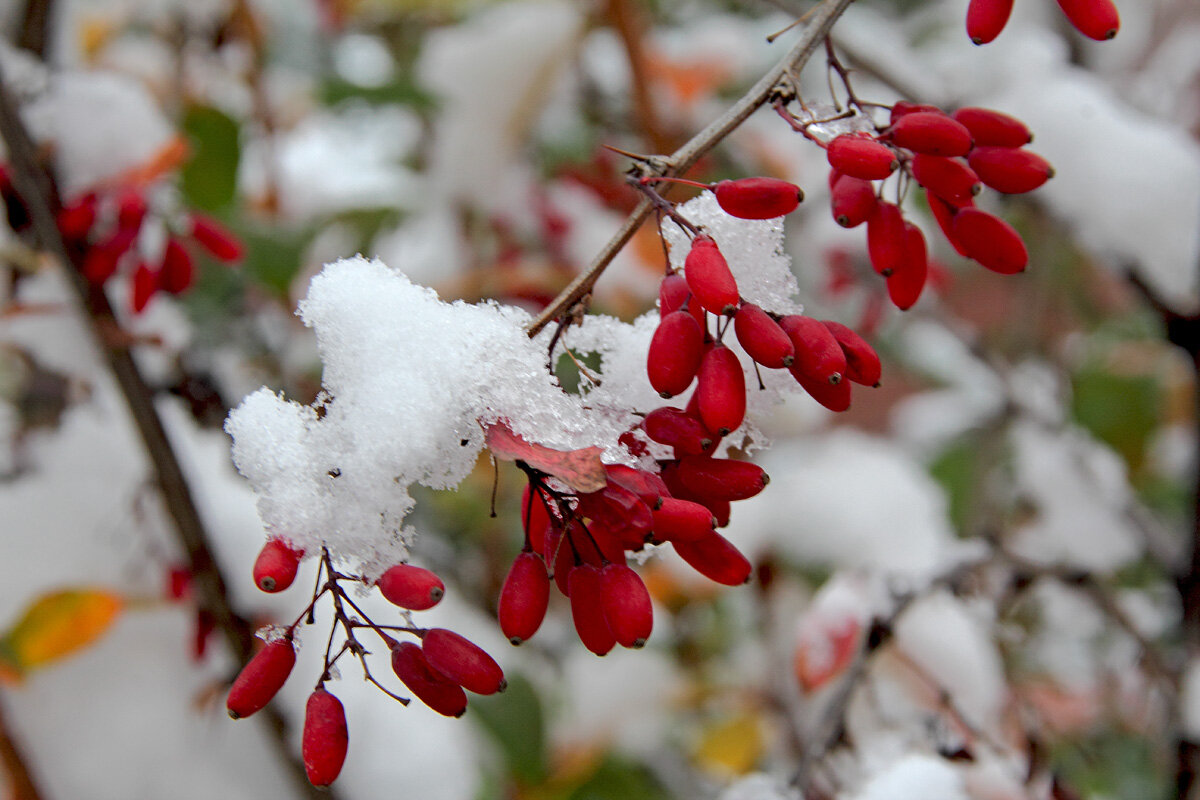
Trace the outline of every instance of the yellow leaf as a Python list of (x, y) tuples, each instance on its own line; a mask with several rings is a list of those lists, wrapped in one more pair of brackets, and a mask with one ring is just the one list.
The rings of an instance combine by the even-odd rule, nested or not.
[(0, 653), (4, 653), (8, 668), (22, 673), (59, 659), (91, 644), (103, 635), (112, 624), (122, 607), (122, 597), (102, 589), (79, 588), (56, 591), (41, 596), (30, 605), (21, 617), (0, 639)]
[(751, 713), (742, 713), (709, 725), (704, 730), (695, 751), (696, 760), (706, 771), (727, 776), (742, 775), (754, 769), (764, 750), (763, 732), (758, 717)]

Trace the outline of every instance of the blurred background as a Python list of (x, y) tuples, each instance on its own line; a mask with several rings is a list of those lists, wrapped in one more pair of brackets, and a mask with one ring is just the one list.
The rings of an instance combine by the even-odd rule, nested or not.
[[(1022, 0), (998, 40), (978, 49), (964, 35), (962, 0), (858, 0), (832, 34), (860, 100), (992, 107), (1025, 120), (1057, 176), (1034, 194), (979, 200), (1019, 229), (1031, 253), (1026, 274), (1001, 277), (955, 255), (917, 197), (905, 207), (933, 245), (932, 279), (915, 309), (897, 312), (867, 261), (864, 231), (839, 228), (829, 212), (825, 153), (762, 110), (688, 174), (701, 181), (766, 174), (801, 184), (807, 199), (786, 221), (786, 244), (807, 313), (858, 329), (884, 356), (884, 384), (836, 416), (803, 397), (786, 402), (762, 427), (773, 446), (754, 455), (773, 477), (768, 491), (736, 508), (727, 536), (756, 564), (751, 585), (721, 589), (662, 556), (640, 567), (656, 603), (655, 633), (645, 650), (594, 657), (575, 640), (566, 606), (554, 606), (537, 639), (514, 650), (494, 625), (496, 595), (521, 541), (518, 479), (504, 478), (491, 516), (492, 469), (485, 462), (458, 491), (419, 494), (415, 559), (446, 579), (448, 598), (427, 620), (464, 632), (498, 658), (510, 679), (506, 694), (475, 699), (461, 721), (390, 701), (348, 669), (336, 686), (350, 716), (350, 757), (333, 793), (344, 798), (419, 796), (426, 800), (696, 798), (774, 800), (797, 771), (810, 798), (1174, 797), (1190, 793), (1200, 729), (1200, 546), (1196, 545), (1196, 357), (1200, 337), (1200, 8), (1188, 0), (1121, 1), (1122, 33), (1106, 44), (1079, 37), (1050, 0)], [(294, 780), (302, 706), (321, 655), (320, 634), (302, 645), (297, 676), (281, 693), (275, 723), (227, 719), (223, 695), (243, 660), (207, 604), (217, 572), (245, 630), (291, 621), (304, 610), (307, 588), (266, 596), (249, 576), (264, 535), (251, 491), (232, 466), (222, 424), (230, 408), (262, 385), (308, 404), (321, 392), (321, 360), (294, 308), (324, 263), (359, 253), (378, 258), (449, 299), (492, 299), (538, 311), (589, 263), (639, 199), (623, 178), (630, 161), (606, 148), (669, 154), (723, 111), (779, 59), (798, 32), (765, 41), (812, 5), (790, 0), (3, 0), (0, 69), (66, 209), (133, 232), (108, 261), (89, 262), (90, 294), (34, 246), (9, 163), (1, 179), (10, 224), (0, 227), (0, 758), (12, 798), (303, 797)], [(105, 348), (127, 348), (195, 502), (214, 561), (198, 579), (195, 547), (183, 545)], [(629, 320), (653, 309), (665, 258), (653, 224), (643, 227), (597, 284), (590, 309)], [(833, 104), (822, 54), (797, 79), (814, 108)], [(164, 259), (174, 240), (188, 252), (188, 269)], [(312, 585), (311, 559), (296, 586)]]

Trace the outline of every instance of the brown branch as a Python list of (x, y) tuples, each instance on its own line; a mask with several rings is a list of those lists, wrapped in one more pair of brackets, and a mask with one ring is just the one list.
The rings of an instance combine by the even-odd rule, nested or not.
[(670, 137), (664, 129), (652, 97), (649, 84), (649, 71), (643, 39), (645, 26), (641, 5), (630, 0), (608, 0), (606, 10), (609, 23), (618, 35), (625, 49), (630, 70), (631, 88), (634, 115), (641, 133), (654, 152), (664, 152), (672, 146)]
[[(249, 623), (235, 612), (228, 598), (225, 582), (209, 545), (209, 538), (182, 470), (154, 404), (154, 395), (138, 369), (127, 341), (105, 333), (120, 328), (103, 289), (89, 285), (79, 269), (83, 252), (67, 246), (58, 230), (54, 215), (61, 204), (49, 175), (38, 163), (33, 142), (8, 91), (2, 68), (0, 68), (0, 134), (7, 146), (14, 188), (28, 209), (39, 243), (61, 264), (71, 286), (80, 301), (99, 348), (122, 393), (151, 464), (176, 536), (187, 556), (192, 575), (192, 584), (198, 606), (211, 615), (238, 660), (245, 663), (253, 653), (254, 633)], [(302, 766), (291, 751), (283, 718), (272, 709), (264, 709), (276, 747), (289, 767), (298, 796), (329, 798), (328, 793), (318, 793), (307, 781)]]
[[(650, 161), (651, 175), (681, 175), (743, 123), (749, 116), (771, 99), (780, 83), (803, 67), (853, 0), (825, 0), (814, 10), (810, 21), (799, 40), (779, 62), (727, 111), (665, 159)], [(596, 281), (645, 220), (650, 216), (653, 206), (649, 200), (642, 200), (584, 272), (575, 278), (527, 327), (529, 337), (536, 336), (545, 326), (576, 304), (590, 292)]]
[(45, 59), (52, 32), (51, 21), (55, 13), (54, 0), (26, 0), (21, 15), (21, 19), (15, 41), (16, 47), (30, 51), (40, 59)]
[(9, 800), (42, 800), (43, 796), (39, 791), (36, 781), (18, 744), (10, 733), (4, 713), (3, 706), (0, 703), (0, 763), (8, 777)]

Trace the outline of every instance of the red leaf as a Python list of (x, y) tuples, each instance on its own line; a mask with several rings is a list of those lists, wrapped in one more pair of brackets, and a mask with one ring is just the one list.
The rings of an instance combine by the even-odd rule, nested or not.
[(512, 431), (505, 421), (497, 421), (486, 428), (486, 445), (495, 457), (502, 460), (521, 461), (564, 482), (580, 493), (591, 493), (603, 489), (607, 482), (606, 472), (600, 458), (603, 449), (595, 446), (569, 451), (560, 451), (538, 444), (528, 442)]

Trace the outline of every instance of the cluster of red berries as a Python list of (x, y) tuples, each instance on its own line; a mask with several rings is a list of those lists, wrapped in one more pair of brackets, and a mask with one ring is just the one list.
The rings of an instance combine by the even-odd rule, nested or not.
[[(461, 717), (467, 706), (466, 691), (487, 695), (504, 690), (506, 684), (502, 669), (486, 652), (460, 635), (442, 628), (424, 629), (401, 625), (380, 625), (373, 622), (349, 596), (340, 582), (366, 583), (366, 578), (336, 572), (327, 552), (323, 553), (321, 564), (327, 578), (299, 618), (267, 643), (245, 666), (231, 685), (226, 708), (233, 719), (246, 717), (262, 709), (284, 685), (296, 662), (294, 632), (303, 620), (313, 621), (312, 611), (318, 599), (327, 593), (332, 596), (336, 620), (343, 628), (347, 638), (340, 650), (327, 649), (322, 674), (307, 702), (303, 734), (302, 755), (309, 781), (318, 787), (331, 784), (340, 773), (348, 748), (348, 729), (343, 704), (324, 687), (338, 658), (347, 651), (361, 659), (367, 678), (386, 693), (404, 703), (409, 701), (390, 692), (372, 676), (365, 656), (369, 653), (356, 637), (357, 629), (371, 629), (390, 650), (392, 670), (409, 691), (433, 710), (447, 716)], [(386, 600), (407, 611), (424, 611), (436, 605), (445, 594), (444, 584), (436, 574), (418, 566), (401, 563), (386, 570), (375, 583)], [(254, 583), (267, 592), (281, 592), (292, 584), (304, 553), (280, 538), (271, 538), (261, 550), (254, 567)], [(397, 641), (388, 631), (409, 633), (420, 641)]]
[[(502, 632), (516, 645), (536, 633), (548, 609), (550, 581), (569, 599), (576, 631), (587, 649), (602, 656), (618, 645), (633, 648), (643, 647), (653, 627), (651, 598), (642, 580), (627, 564), (627, 553), (640, 551), (648, 544), (670, 544), (685, 562), (712, 581), (731, 586), (747, 582), (753, 569), (748, 559), (715, 529), (728, 525), (732, 502), (756, 496), (769, 482), (764, 470), (751, 462), (713, 457), (721, 439), (743, 424), (748, 390), (739, 356), (721, 341), (731, 328), (745, 352), (761, 367), (786, 370), (825, 406), (841, 411), (850, 405), (849, 381), (875, 386), (880, 378), (880, 361), (872, 348), (848, 327), (799, 315), (778, 316), (740, 298), (737, 282), (713, 237), (696, 232), (682, 271), (666, 274), (659, 292), (660, 323), (648, 348), (647, 371), (651, 386), (666, 399), (697, 385), (685, 409), (666, 406), (647, 412), (637, 430), (627, 432), (620, 440), (635, 456), (649, 455), (648, 441), (671, 448), (672, 457), (657, 460), (657, 470), (606, 464), (606, 486), (595, 493), (563, 492), (551, 485), (544, 474), (522, 463), (530, 481), (523, 498), (524, 547), (515, 559), (503, 586), (498, 611)], [(794, 210), (804, 195), (793, 183), (769, 178), (749, 178), (708, 185), (723, 211), (743, 219), (774, 219)], [(638, 179), (639, 188), (664, 178)]]
[(949, 114), (934, 106), (897, 102), (891, 109), (889, 124), (875, 135), (859, 132), (839, 135), (826, 143), (833, 218), (848, 229), (866, 223), (869, 260), (875, 271), (886, 278), (889, 296), (896, 306), (905, 310), (917, 302), (929, 275), (927, 245), (919, 228), (904, 219), (900, 205), (881, 199), (873, 182), (886, 179), (898, 172), (924, 188), (929, 206), (943, 233), (959, 254), (1003, 275), (1020, 272), (1027, 266), (1028, 254), (1020, 235), (1003, 219), (975, 207), (974, 199), (985, 185), (1004, 194), (1024, 193), (1039, 187), (1055, 173), (1046, 160), (1023, 147), (1033, 139), (1029, 130), (1020, 120), (993, 110), (966, 107)]
[[(1089, 38), (1100, 41), (1114, 38), (1118, 32), (1120, 23), (1118, 12), (1113, 0), (1057, 0), (1059, 6), (1074, 27)], [(970, 0), (967, 11), (966, 28), (971, 41), (977, 45), (989, 43), (1001, 33), (1012, 12), (1014, 0)]]
[(199, 213), (188, 213), (178, 230), (169, 235), (157, 261), (145, 259), (136, 245), (149, 211), (145, 193), (136, 189), (126, 189), (118, 192), (104, 194), (90, 192), (65, 204), (58, 214), (58, 227), (67, 245), (82, 252), (81, 271), (91, 285), (101, 286), (124, 267), (130, 274), (130, 310), (139, 314), (158, 291), (179, 295), (189, 289), (195, 278), (195, 267), (189, 245), (196, 246), (213, 258), (224, 263), (235, 263), (243, 257), (243, 246), (235, 236), (214, 219)]

